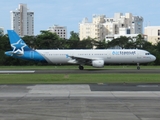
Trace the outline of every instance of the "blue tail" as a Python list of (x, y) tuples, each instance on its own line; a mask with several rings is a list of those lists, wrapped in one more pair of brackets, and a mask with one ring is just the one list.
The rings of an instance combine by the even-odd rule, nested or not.
[(13, 53), (25, 51), (24, 50), (26, 51), (31, 50), (26, 44), (19, 36), (14, 30), (7, 30), (10, 42), (11, 46), (13, 49)]
[(19, 36), (14, 30), (7, 30), (8, 34), (11, 47), (12, 47), (12, 51), (7, 51), (4, 53), (8, 56), (11, 56), (17, 58), (25, 59), (26, 60), (30, 60), (39, 61), (46, 62), (46, 61), (43, 56), (39, 53), (37, 51), (33, 50), (27, 46), (27, 45)]

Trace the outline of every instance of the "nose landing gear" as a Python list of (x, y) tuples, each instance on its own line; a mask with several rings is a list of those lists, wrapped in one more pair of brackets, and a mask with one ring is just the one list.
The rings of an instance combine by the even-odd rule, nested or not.
[(137, 70), (140, 70), (140, 67), (138, 62), (137, 65)]

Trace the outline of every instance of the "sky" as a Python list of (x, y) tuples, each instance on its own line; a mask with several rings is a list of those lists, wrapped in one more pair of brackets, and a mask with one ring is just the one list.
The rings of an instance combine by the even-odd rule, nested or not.
[(11, 24), (10, 11), (15, 10), (17, 10), (16, 9), (20, 3), (27, 4), (27, 7), (29, 10), (34, 12), (34, 22), (35, 26), (34, 27), (34, 31), (35, 35), (39, 35), (41, 30), (46, 30), (50, 27), (54, 25), (67, 26), (68, 36), (70, 36), (70, 31), (73, 31), (77, 33), (79, 32), (79, 23), (86, 17), (88, 18), (89, 22), (92, 22), (92, 17), (94, 14), (101, 15), (106, 15), (106, 17), (110, 17), (110, 18), (114, 16), (114, 13), (131, 13), (134, 15), (138, 16), (142, 16), (144, 19), (144, 27), (149, 26), (147, 25), (154, 26), (160, 26), (160, 0), (1, 0), (0, 3), (0, 27), (4, 28), (5, 35), (8, 29), (11, 29)]

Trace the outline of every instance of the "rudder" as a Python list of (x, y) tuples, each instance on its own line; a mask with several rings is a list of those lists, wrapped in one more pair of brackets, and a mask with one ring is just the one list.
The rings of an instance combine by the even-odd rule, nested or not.
[(31, 50), (27, 45), (19, 36), (14, 30), (7, 30), (9, 38), (10, 43), (12, 48), (14, 49), (18, 49), (23, 48), (25, 50)]

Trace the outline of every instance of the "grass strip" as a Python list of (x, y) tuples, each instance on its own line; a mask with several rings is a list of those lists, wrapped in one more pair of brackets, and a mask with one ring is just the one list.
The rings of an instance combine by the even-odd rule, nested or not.
[(160, 74), (0, 74), (0, 84), (43, 84), (76, 84), (81, 83), (79, 84), (96, 83), (160, 83)]

